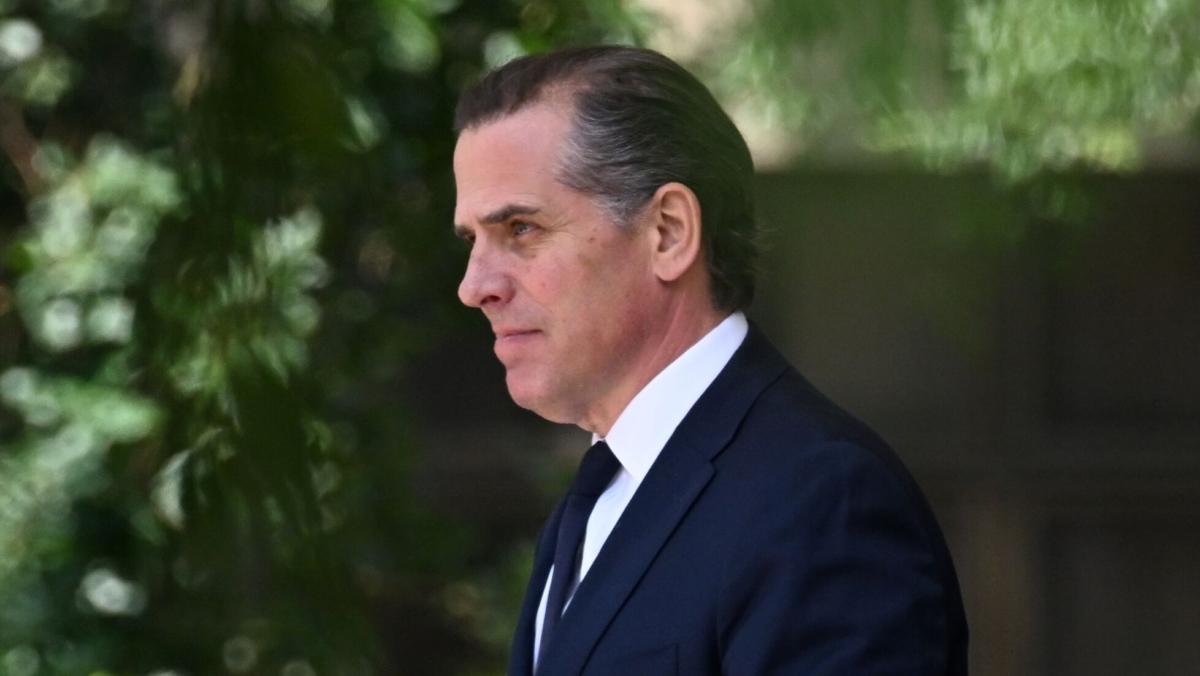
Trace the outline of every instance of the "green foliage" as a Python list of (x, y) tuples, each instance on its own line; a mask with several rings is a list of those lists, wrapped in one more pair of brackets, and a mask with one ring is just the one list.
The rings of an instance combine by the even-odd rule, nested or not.
[(226, 412), (234, 407), (230, 369), (243, 368), (248, 362), (261, 364), (283, 383), (309, 365), (307, 341), (320, 321), (320, 308), (309, 292), (322, 284), (328, 275), (328, 267), (317, 251), (321, 226), (319, 214), (310, 207), (256, 230), (245, 260), (238, 256), (229, 257), (224, 275), (215, 279), (206, 294), (181, 308), (162, 298), (162, 306), (179, 311), (181, 321), (194, 325), (185, 344), (180, 345), (169, 373), (173, 385), (184, 395), (214, 393)]
[(76, 74), (71, 61), (56, 48), (45, 45), (41, 29), (34, 23), (24, 18), (10, 17), (0, 23), (0, 92), (31, 105), (42, 107), (53, 105), (70, 87)]
[[(221, 0), (145, 3), (116, 0), (0, 1), (0, 245), (5, 246), (0, 292), (0, 674), (498, 673), (528, 564), (528, 547), (497, 557), (423, 505), (407, 471), (420, 453), (396, 385), (422, 349), (463, 320), (450, 309), (462, 261), (447, 227), (452, 209), (450, 116), (458, 90), (491, 65), (568, 42), (640, 42), (652, 26), (649, 15), (620, 0)], [(1137, 165), (1144, 136), (1183, 133), (1200, 111), (1200, 6), (1191, 0), (910, 0), (903, 2), (753, 0), (723, 36), (712, 33), (695, 65), (735, 109), (820, 159), (854, 137), (864, 148), (906, 153), (943, 170), (982, 165), (1011, 183), (1069, 168), (1127, 169)], [(1030, 181), (1027, 195), (1053, 215), (1080, 210), (1073, 196)]]
[[(614, 0), (575, 3), (418, 0), (218, 0), (196, 3), (133, 3), (116, 0), (0, 1), (0, 148), (6, 161), (0, 213), (6, 268), (0, 287), (0, 670), (3, 674), (392, 673), (417, 666), (427, 674), (496, 667), (512, 594), (480, 591), (464, 606), (462, 589), (511, 588), (508, 575), (479, 578), (463, 560), (485, 561), (459, 530), (436, 518), (409, 491), (406, 469), (416, 452), (395, 384), (422, 345), (448, 328), (458, 257), (445, 227), (451, 210), (449, 113), (459, 88), (497, 58), (573, 40), (635, 39), (639, 24)], [(371, 620), (399, 615), (413, 618), (407, 628)]]
[(801, 139), (801, 145), (820, 147), (823, 139), (853, 131), (868, 149), (909, 153), (941, 170), (983, 164), (1008, 181), (1020, 181), (1042, 172), (1081, 167), (1122, 171), (1137, 166), (1144, 137), (1184, 133), (1200, 111), (1200, 5), (1190, 0), (914, 0), (898, 3), (755, 0), (734, 35), (742, 36), (710, 52), (704, 63), (728, 97), (735, 91), (761, 122), (784, 126)]
[(18, 305), (34, 339), (51, 352), (69, 350), (86, 343), (125, 344), (131, 339), (133, 308), (121, 292), (136, 280), (149, 245), (161, 218), (179, 205), (180, 197), (175, 176), (168, 170), (141, 157), (109, 137), (98, 136), (89, 144), (84, 161), (76, 168), (65, 168), (62, 150), (52, 145), (39, 149), (38, 170), (50, 186), (29, 202), (31, 234), (21, 244), (17, 255), (25, 269), (16, 288)]
[[(0, 400), (20, 417), (24, 430), (0, 455), (0, 598), (17, 602), (0, 620), (0, 647), (16, 661), (41, 660), (32, 642), (44, 640), (46, 660), (77, 667), (77, 660), (61, 656), (51, 628), (58, 619), (53, 585), (43, 574), (69, 567), (75, 554), (72, 511), (76, 502), (103, 492), (111, 479), (104, 466), (112, 447), (140, 442), (161, 428), (162, 409), (131, 387), (130, 360), (134, 309), (126, 293), (137, 280), (147, 247), (162, 216), (178, 206), (180, 197), (172, 173), (104, 136), (92, 140), (82, 162), (73, 167), (61, 149), (47, 143), (36, 158), (46, 188), (28, 203), (30, 221), (26, 236), (17, 242), (14, 256), (23, 271), (16, 286), (17, 306), (38, 352), (52, 357), (91, 348), (97, 351), (90, 377), (31, 366), (9, 368), (0, 374)], [(144, 592), (138, 584), (125, 581), (110, 572), (103, 589), (121, 588), (120, 598), (107, 596), (102, 612), (125, 616), (144, 600)], [(97, 577), (80, 579), (82, 599), (91, 599), (86, 582)]]
[(1009, 2), (969, 5), (951, 36), (950, 63), (956, 79), (956, 103), (946, 110), (907, 115), (882, 126), (878, 139), (883, 147), (916, 148), (938, 165), (951, 166), (990, 160), (1010, 177), (1020, 178), (1042, 170), (1061, 170), (1080, 165), (1113, 170), (1132, 169), (1139, 160), (1139, 140), (1145, 136), (1183, 131), (1200, 110), (1200, 5), (1184, 0), (1169, 2)]

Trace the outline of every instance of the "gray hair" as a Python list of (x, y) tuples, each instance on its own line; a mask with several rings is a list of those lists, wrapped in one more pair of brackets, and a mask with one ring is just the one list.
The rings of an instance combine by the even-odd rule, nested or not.
[(534, 103), (565, 93), (573, 105), (572, 127), (560, 160), (559, 181), (594, 198), (618, 224), (629, 225), (661, 185), (676, 181), (689, 187), (697, 196), (701, 208), (703, 248), (716, 308), (732, 311), (746, 308), (753, 298), (758, 245), (752, 197), (753, 163), (743, 137), (704, 85), (675, 62), (652, 50), (615, 46), (601, 46), (569, 49), (519, 58), (491, 72), (465, 92), (459, 101), (454, 126), (460, 132), (514, 113)]

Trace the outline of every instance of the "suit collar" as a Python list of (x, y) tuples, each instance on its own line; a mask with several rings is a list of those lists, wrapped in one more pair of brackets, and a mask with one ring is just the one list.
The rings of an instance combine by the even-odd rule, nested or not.
[[(592, 650), (670, 536), (714, 475), (712, 460), (727, 446), (753, 402), (769, 384), (781, 375), (788, 365), (753, 325), (745, 341), (675, 431), (650, 470), (609, 537), (559, 623), (553, 644), (548, 646), (537, 671), (543, 676), (566, 676), (580, 673)], [(543, 536), (514, 647), (524, 660), (514, 654), (510, 676), (528, 676), (533, 632), (533, 620), (550, 563), (543, 549), (553, 550), (553, 537)], [(557, 520), (557, 512), (546, 528), (550, 529)]]
[[(637, 393), (620, 414), (604, 438), (623, 467), (633, 478), (636, 485), (641, 483), (674, 431), (727, 364), (743, 342), (748, 330), (747, 320), (742, 312), (734, 312), (719, 323), (657, 374)], [(601, 438), (593, 435), (593, 443)]]
[(729, 363), (688, 414), (672, 438), (672, 442), (679, 440), (706, 459), (712, 460), (728, 445), (749, 408), (765, 388), (791, 367), (755, 325), (751, 322), (746, 338)]

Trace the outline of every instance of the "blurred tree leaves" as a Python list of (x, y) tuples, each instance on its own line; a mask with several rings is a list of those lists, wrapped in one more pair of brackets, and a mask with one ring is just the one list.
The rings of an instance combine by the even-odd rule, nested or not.
[(472, 623), (462, 623), (461, 590), (473, 586), (469, 542), (409, 495), (406, 470), (416, 452), (396, 384), (410, 359), (462, 316), (449, 310), (460, 258), (446, 229), (452, 204), (450, 115), (458, 89), (500, 58), (569, 41), (634, 40), (641, 24), (616, 0), (570, 3), (415, 0), (228, 0), (131, 3), (118, 0), (0, 1), (0, 145), (4, 158), (0, 243), (5, 249), (0, 311), (0, 674), (431, 673), (497, 668), (507, 596), (471, 604)]
[(910, 153), (935, 168), (950, 169), (983, 164), (1008, 182), (1018, 182), (1040, 173), (1082, 167), (1106, 170), (1131, 169), (1140, 161), (1140, 143), (1145, 137), (1186, 133), (1200, 110), (1200, 5), (1188, 0), (908, 0), (903, 3), (749, 0), (742, 15), (700, 61), (720, 89), (753, 119), (788, 130), (792, 149), (822, 146), (823, 138), (855, 136), (869, 149)]
[[(453, 204), (450, 117), (458, 91), (490, 65), (565, 43), (643, 40), (653, 23), (649, 12), (622, 0), (206, 0), (0, 0), (0, 248), (0, 672), (13, 674), (146, 673), (487, 673), (498, 671), (529, 553), (520, 549), (480, 576), (463, 530), (446, 525), (410, 494), (406, 470), (419, 453), (397, 384), (423, 347), (464, 319), (452, 307), (461, 258), (446, 230)], [(866, 149), (906, 153), (943, 170), (983, 165), (1011, 184), (1070, 168), (1129, 169), (1139, 161), (1142, 138), (1194, 130), (1200, 103), (1200, 6), (1192, 0), (906, 0), (902, 2), (747, 0), (740, 15), (706, 36), (695, 65), (738, 112), (773, 130), (775, 145), (821, 157), (852, 137)], [(1028, 194), (1058, 214), (1075, 208), (1062, 192), (1033, 185)]]

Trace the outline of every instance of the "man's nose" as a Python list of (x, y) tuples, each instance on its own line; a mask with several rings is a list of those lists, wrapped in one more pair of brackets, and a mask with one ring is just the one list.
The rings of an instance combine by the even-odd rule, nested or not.
[(472, 251), (463, 277), (458, 289), (458, 295), (462, 303), (468, 306), (482, 309), (489, 305), (502, 304), (511, 299), (513, 291), (512, 279), (498, 262), (477, 245)]

